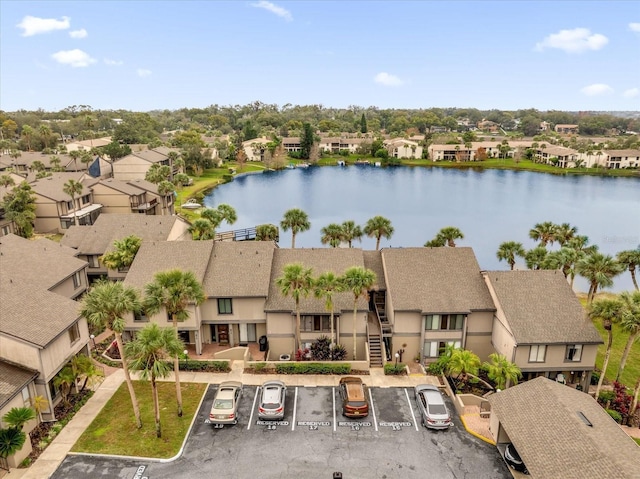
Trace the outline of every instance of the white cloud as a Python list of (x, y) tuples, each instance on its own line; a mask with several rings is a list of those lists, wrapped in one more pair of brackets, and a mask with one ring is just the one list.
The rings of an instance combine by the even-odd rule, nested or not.
[(598, 50), (604, 47), (609, 41), (607, 37), (601, 34), (596, 33), (592, 34), (590, 30), (585, 28), (576, 28), (572, 30), (563, 30), (545, 37), (543, 41), (536, 44), (535, 51), (542, 51), (548, 48), (554, 48), (562, 50), (568, 53), (578, 53), (590, 50)]
[(84, 29), (80, 29), (78, 30), (70, 31), (69, 34), (70, 37), (76, 39), (80, 39), (84, 38), (88, 36), (88, 32)]
[(629, 23), (629, 25), (628, 25), (630, 30), (636, 32), (640, 32), (640, 23), (636, 23), (638, 22), (634, 23)]
[(146, 77), (151, 75), (152, 73), (152, 71), (151, 70), (139, 68), (138, 70), (137, 68), (137, 75), (140, 77)]
[(119, 66), (123, 65), (123, 61), (119, 60), (115, 60), (106, 58), (104, 58), (104, 63), (109, 66)]
[(291, 12), (284, 8), (276, 5), (274, 3), (264, 0), (259, 1), (251, 4), (252, 7), (264, 9), (288, 21), (292, 21), (293, 19)]
[(83, 51), (78, 49), (73, 50), (61, 51), (55, 53), (51, 55), (53, 59), (62, 64), (69, 65), (72, 67), (86, 67), (96, 62), (96, 60), (90, 57), (90, 55)]
[(40, 18), (31, 16), (25, 16), (20, 23), (16, 25), (19, 28), (23, 29), (22, 36), (26, 37), (58, 30), (64, 30), (70, 28), (70, 17), (63, 16), (61, 20)]
[(374, 77), (374, 81), (385, 86), (401, 86), (404, 82), (398, 77), (394, 75), (385, 72), (381, 72)]
[(595, 84), (589, 85), (581, 89), (582, 93), (588, 96), (597, 96), (611, 93), (615, 90), (608, 85), (599, 83)]
[(630, 88), (632, 89), (628, 89), (623, 92), (623, 97), (628, 98), (633, 98), (638, 96), (639, 94), (640, 96), (640, 89), (638, 88)]

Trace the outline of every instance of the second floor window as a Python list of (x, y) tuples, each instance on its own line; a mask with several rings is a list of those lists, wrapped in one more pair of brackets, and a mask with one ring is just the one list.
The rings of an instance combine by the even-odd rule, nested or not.
[(80, 272), (76, 272), (73, 276), (73, 284), (75, 289), (77, 289), (82, 284), (82, 280)]
[(530, 348), (529, 358), (529, 362), (545, 362), (546, 345), (531, 345)]
[(231, 298), (218, 298), (217, 303), (218, 301), (218, 313), (221, 314), (231, 314), (233, 313), (232, 306), (232, 302)]
[(134, 312), (134, 322), (148, 322), (149, 320), (148, 316), (143, 312), (141, 311), (139, 312)]
[(331, 330), (330, 321), (330, 317), (323, 315), (306, 315), (301, 317), (301, 330), (307, 332), (328, 332)]
[(447, 314), (441, 315), (435, 314), (426, 316), (426, 330), (463, 330), (464, 315), (460, 314)]
[(77, 323), (76, 323), (70, 327), (68, 331), (70, 342), (71, 346), (72, 345), (77, 341), (80, 339), (80, 335), (79, 328)]
[(581, 361), (582, 345), (578, 344), (573, 344), (571, 345), (567, 345), (566, 350), (565, 359), (568, 361), (577, 362)]
[(90, 195), (84, 195), (81, 200), (83, 205), (89, 204), (90, 202)]

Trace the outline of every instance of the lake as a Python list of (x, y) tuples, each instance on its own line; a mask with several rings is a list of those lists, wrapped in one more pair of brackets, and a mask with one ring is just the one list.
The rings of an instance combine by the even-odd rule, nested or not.
[[(327, 247), (320, 243), (321, 227), (351, 219), (362, 227), (370, 217), (380, 215), (390, 219), (395, 230), (391, 239), (381, 239), (381, 247), (401, 247), (422, 246), (444, 226), (456, 226), (464, 233), (465, 239), (457, 241), (458, 246), (472, 246), (482, 270), (508, 269), (508, 264), (497, 260), (496, 251), (500, 243), (511, 240), (522, 242), (525, 248), (532, 248), (536, 243), (528, 237), (529, 230), (538, 222), (569, 223), (578, 227), (579, 234), (585, 235), (605, 253), (614, 255), (618, 251), (640, 247), (640, 180), (635, 178), (616, 178), (570, 175), (566, 176), (507, 170), (485, 170), (409, 167), (378, 168), (373, 166), (355, 165), (346, 167), (312, 167), (240, 176), (210, 192), (204, 202), (207, 207), (214, 207), (221, 203), (231, 204), (237, 212), (238, 220), (232, 227), (222, 224), (220, 231), (250, 227), (265, 223), (279, 224), (285, 211), (294, 207), (304, 210), (309, 216), (311, 229), (296, 236), (296, 247)], [(633, 288), (629, 272), (615, 278), (614, 292)], [(362, 243), (356, 242), (354, 246), (369, 249), (375, 249), (375, 239), (364, 237)], [(280, 247), (291, 247), (291, 232), (280, 232)], [(585, 291), (589, 288), (585, 281), (576, 277), (576, 290)]]

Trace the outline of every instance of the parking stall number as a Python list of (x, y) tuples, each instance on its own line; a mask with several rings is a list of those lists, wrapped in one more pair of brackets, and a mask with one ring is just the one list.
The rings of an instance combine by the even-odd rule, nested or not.
[(321, 426), (331, 427), (331, 422), (327, 421), (298, 421), (296, 426), (308, 426), (310, 431), (311, 430), (319, 430), (317, 429)]
[(142, 465), (138, 467), (132, 479), (148, 479), (148, 476), (145, 476), (143, 475), (145, 471), (147, 466), (146, 465)]
[(402, 427), (411, 427), (414, 425), (410, 422), (380, 422), (379, 425), (381, 427), (390, 427), (393, 431), (397, 431), (401, 430)]
[(350, 427), (352, 431), (357, 431), (361, 429), (363, 427), (371, 427), (372, 423), (370, 422), (347, 421), (339, 421), (337, 426), (344, 427)]
[(276, 430), (278, 425), (279, 426), (289, 426), (289, 422), (287, 421), (269, 421), (257, 420), (255, 425), (262, 426), (267, 426), (267, 430)]

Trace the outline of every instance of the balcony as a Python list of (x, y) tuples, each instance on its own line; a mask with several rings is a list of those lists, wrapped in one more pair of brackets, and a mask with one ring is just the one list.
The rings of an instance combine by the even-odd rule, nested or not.
[(132, 198), (131, 203), (131, 209), (135, 211), (147, 211), (152, 209), (156, 206), (158, 202), (157, 198), (153, 198), (151, 201), (143, 203), (139, 203)]

